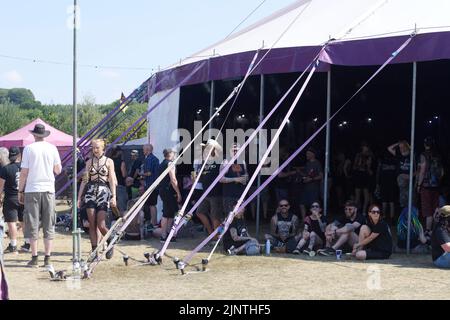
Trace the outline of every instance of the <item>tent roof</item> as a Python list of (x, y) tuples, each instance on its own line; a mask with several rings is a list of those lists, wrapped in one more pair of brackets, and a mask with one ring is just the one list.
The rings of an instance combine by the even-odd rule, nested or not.
[(65, 133), (51, 126), (38, 117), (37, 119), (33, 121), (21, 128), (15, 131), (4, 136), (0, 137), (0, 146), (7, 147), (16, 146), (23, 147), (34, 142), (34, 138), (30, 131), (33, 130), (36, 124), (43, 124), (46, 129), (50, 131), (50, 135), (44, 139), (58, 147), (63, 147), (72, 146), (73, 142), (72, 136)]
[[(321, 48), (329, 39), (333, 39), (320, 59), (328, 64), (353, 65), (371, 65), (380, 64), (417, 29), (418, 34), (408, 47), (393, 61), (397, 63), (450, 58), (450, 1), (444, 0), (300, 0), (266, 18), (198, 52), (165, 70), (161, 71), (152, 80), (152, 92), (160, 91), (174, 86), (190, 71), (202, 61), (208, 60), (207, 66), (201, 70), (190, 80), (189, 84), (243, 76), (256, 50), (261, 49), (260, 57), (272, 47), (271, 51), (253, 74), (293, 72), (304, 70)], [(329, 66), (324, 65), (320, 71), (328, 70)]]

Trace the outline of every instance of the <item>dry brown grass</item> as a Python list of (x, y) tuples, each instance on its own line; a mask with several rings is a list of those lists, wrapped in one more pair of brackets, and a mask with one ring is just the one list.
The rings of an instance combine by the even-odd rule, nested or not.
[[(5, 255), (6, 270), (12, 299), (187, 299), (374, 299), (447, 299), (450, 286), (449, 272), (432, 268), (430, 256), (417, 256), (395, 255), (388, 262), (378, 261), (374, 262), (338, 261), (332, 258), (285, 255), (260, 256), (256, 257), (235, 256), (229, 257), (219, 253), (213, 256), (207, 272), (189, 274), (182, 277), (168, 256), (162, 266), (138, 266), (138, 262), (130, 259), (128, 268), (123, 264), (121, 255), (117, 250), (112, 260), (102, 262), (95, 271), (92, 279), (83, 280), (79, 283), (49, 281), (49, 277), (44, 268), (30, 269), (25, 267), (29, 254)], [(55, 269), (71, 269), (71, 236), (67, 234), (58, 234), (55, 243), (53, 262)], [(132, 258), (144, 262), (143, 253), (159, 248), (159, 241), (128, 242), (123, 241), (117, 246)], [(202, 238), (182, 240), (169, 247), (168, 254), (183, 258)], [(381, 289), (372, 291), (366, 286), (372, 268), (380, 269)], [(86, 254), (89, 249), (89, 240), (84, 236), (81, 247)], [(194, 257), (193, 263), (198, 263), (207, 255), (206, 251)], [(195, 271), (194, 267), (187, 267), (186, 271)]]

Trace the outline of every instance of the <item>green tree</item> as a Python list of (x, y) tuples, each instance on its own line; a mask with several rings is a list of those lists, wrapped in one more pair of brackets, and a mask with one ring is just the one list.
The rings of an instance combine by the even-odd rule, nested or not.
[(24, 106), (22, 105), (27, 104), (29, 105), (33, 102), (35, 102), (35, 98), (34, 95), (31, 90), (22, 88), (14, 88), (9, 90), (8, 89), (7, 97), (9, 101), (20, 106)]

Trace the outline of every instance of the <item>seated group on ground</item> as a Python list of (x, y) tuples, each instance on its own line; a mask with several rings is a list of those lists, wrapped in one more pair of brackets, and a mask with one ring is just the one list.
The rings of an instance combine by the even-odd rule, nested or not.
[(336, 255), (339, 250), (355, 257), (360, 260), (373, 259), (387, 259), (391, 256), (393, 243), (389, 225), (382, 219), (380, 207), (376, 205), (370, 205), (367, 217), (358, 213), (355, 203), (349, 200), (345, 205), (345, 214), (327, 225), (326, 219), (322, 214), (322, 209), (319, 202), (313, 202), (309, 213), (305, 219), (303, 231), (298, 229), (298, 218), (289, 211), (290, 206), (288, 200), (280, 200), (278, 211), (271, 220), (271, 233), (264, 235), (276, 252), (284, 252), (296, 254), (304, 253), (310, 256), (320, 255), (327, 256)]

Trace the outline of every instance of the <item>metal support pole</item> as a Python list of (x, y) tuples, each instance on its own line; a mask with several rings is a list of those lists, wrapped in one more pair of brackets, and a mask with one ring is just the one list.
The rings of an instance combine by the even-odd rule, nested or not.
[[(264, 114), (264, 97), (265, 99), (264, 90), (265, 85), (264, 80), (264, 76), (262, 73), (260, 76), (260, 103), (259, 122), (263, 120)], [(259, 236), (260, 226), (260, 211), (261, 203), (260, 194), (259, 192), (257, 196), (256, 217), (256, 238), (260, 237)], [(258, 154), (258, 160), (259, 162), (261, 137), (261, 132), (259, 133), (258, 142), (258, 146), (257, 150)], [(257, 182), (257, 186), (258, 190), (261, 185), (261, 174), (260, 175), (259, 173)]]
[(408, 208), (408, 217), (407, 240), (407, 254), (411, 253), (410, 252), (410, 238), (411, 220), (412, 208), (413, 186), (413, 172), (414, 164), (415, 142), (415, 126), (416, 104), (416, 100), (417, 78), (417, 64), (415, 61), (413, 64), (412, 89), (412, 99), (411, 122), (411, 144), (410, 159), (409, 182)]
[(327, 73), (327, 95), (326, 118), (326, 122), (327, 120), (326, 129), (325, 163), (324, 174), (324, 193), (323, 197), (324, 201), (324, 211), (325, 217), (328, 213), (328, 189), (329, 181), (328, 176), (329, 178), (330, 156), (330, 124), (329, 119), (330, 121), (331, 107), (331, 68)]
[(73, 271), (76, 275), (80, 273), (80, 269), (79, 264), (81, 257), (79, 238), (79, 231), (77, 224), (77, 176), (77, 135), (78, 131), (77, 124), (77, 48), (76, 44), (77, 40), (76, 35), (77, 37), (77, 0), (74, 0), (73, 41), (73, 111), (73, 121), (72, 125), (73, 129), (73, 166), (73, 180), (72, 219), (73, 250)]
[[(214, 108), (215, 94), (215, 81), (213, 80), (211, 80), (210, 89), (211, 87), (210, 94), (210, 103), (209, 114), (209, 118), (210, 120), (215, 112)], [(215, 121), (211, 121), (209, 125), (209, 129), (212, 129), (213, 123)], [(211, 139), (211, 131), (209, 131), (209, 139)]]

